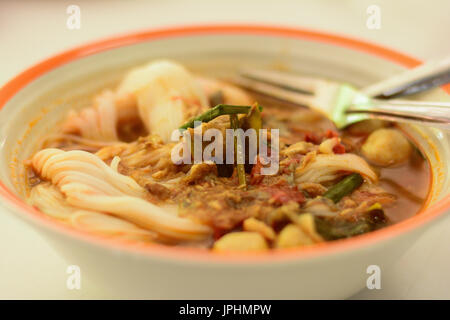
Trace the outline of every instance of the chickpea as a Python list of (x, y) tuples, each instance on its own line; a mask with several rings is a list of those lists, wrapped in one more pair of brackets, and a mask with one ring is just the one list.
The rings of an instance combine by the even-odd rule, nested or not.
[(385, 167), (388, 166), (397, 165), (406, 162), (409, 158), (412, 152), (412, 147), (408, 140), (404, 137), (402, 133), (394, 129), (378, 129), (371, 134), (363, 145), (361, 150), (363, 155), (372, 163), (378, 165)]
[(264, 251), (268, 249), (268, 246), (263, 236), (256, 232), (233, 232), (225, 235), (215, 242), (213, 248), (214, 251), (222, 252), (233, 251), (237, 252), (239, 251), (243, 252), (248, 251)]
[(262, 221), (259, 220), (252, 217), (247, 219), (243, 222), (243, 229), (246, 231), (252, 232), (256, 232), (260, 234), (264, 237), (269, 240), (274, 240), (276, 236), (275, 231), (269, 226)]
[(314, 241), (296, 225), (292, 224), (285, 226), (279, 234), (276, 241), (276, 248), (288, 248), (299, 247), (307, 245), (310, 245), (314, 243)]

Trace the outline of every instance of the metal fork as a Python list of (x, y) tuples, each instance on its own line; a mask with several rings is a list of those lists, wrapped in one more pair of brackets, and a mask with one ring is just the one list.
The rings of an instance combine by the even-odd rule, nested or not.
[(363, 91), (359, 91), (350, 85), (316, 78), (305, 77), (274, 71), (244, 69), (233, 81), (237, 84), (245, 88), (258, 93), (295, 104), (320, 109), (334, 122), (338, 128), (343, 128), (353, 123), (367, 119), (378, 118), (391, 121), (415, 123), (450, 130), (450, 103), (444, 102), (428, 102), (391, 99), (390, 100), (380, 99), (380, 97), (400, 96), (425, 90), (450, 81), (450, 58), (445, 64), (441, 63), (433, 68), (422, 66), (395, 78), (367, 88), (366, 92), (377, 94), (378, 98), (372, 98)]

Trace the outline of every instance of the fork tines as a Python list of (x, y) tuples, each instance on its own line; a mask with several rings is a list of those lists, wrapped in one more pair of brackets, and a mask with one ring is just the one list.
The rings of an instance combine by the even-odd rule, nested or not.
[(288, 102), (305, 106), (312, 106), (317, 97), (318, 92), (325, 82), (324, 80), (313, 78), (300, 76), (274, 71), (263, 70), (243, 69), (239, 74), (239, 75), (232, 79), (236, 84), (252, 91), (271, 97)]

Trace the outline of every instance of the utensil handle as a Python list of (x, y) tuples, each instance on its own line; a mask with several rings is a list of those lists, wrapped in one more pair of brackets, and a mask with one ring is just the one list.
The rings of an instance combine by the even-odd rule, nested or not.
[(430, 61), (410, 70), (404, 72), (400, 74), (377, 83), (363, 89), (362, 92), (369, 96), (386, 99), (387, 98), (392, 98), (421, 92), (450, 82), (450, 57), (446, 57), (445, 59)]
[(375, 118), (379, 118), (391, 121), (405, 122), (409, 122), (436, 127), (448, 130), (450, 130), (450, 103), (442, 102), (429, 102), (393, 100), (388, 101), (384, 100), (373, 99), (370, 104), (356, 105), (351, 105), (345, 112), (349, 114), (354, 114), (356, 113), (370, 115)]

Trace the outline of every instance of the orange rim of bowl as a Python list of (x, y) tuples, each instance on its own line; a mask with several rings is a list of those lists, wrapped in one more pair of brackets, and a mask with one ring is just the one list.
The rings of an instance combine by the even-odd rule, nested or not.
[[(322, 243), (306, 248), (286, 250), (275, 250), (264, 253), (247, 253), (243, 254), (235, 253), (219, 254), (206, 249), (174, 247), (161, 244), (149, 244), (141, 245), (124, 241), (116, 241), (71, 228), (47, 216), (25, 202), (0, 182), (0, 194), (22, 212), (27, 214), (34, 221), (56, 232), (65, 234), (86, 242), (95, 244), (115, 250), (120, 249), (124, 251), (147, 255), (155, 257), (165, 257), (184, 261), (188, 260), (228, 262), (273, 262), (316, 257), (356, 249), (403, 234), (425, 224), (443, 214), (450, 206), (450, 196), (447, 196), (415, 216), (388, 227), (352, 238)], [(278, 26), (254, 25), (215, 25), (187, 26), (145, 31), (98, 41), (69, 50), (45, 60), (29, 68), (4, 85), (0, 90), (0, 109), (19, 91), (34, 80), (57, 67), (81, 58), (111, 49), (146, 41), (187, 36), (216, 35), (234, 34), (239, 35), (254, 35), (284, 37), (324, 43), (347, 48), (373, 55), (409, 68), (419, 65), (421, 61), (396, 51), (363, 41), (337, 35), (308, 30)], [(446, 92), (450, 94), (450, 85), (442, 87)]]

